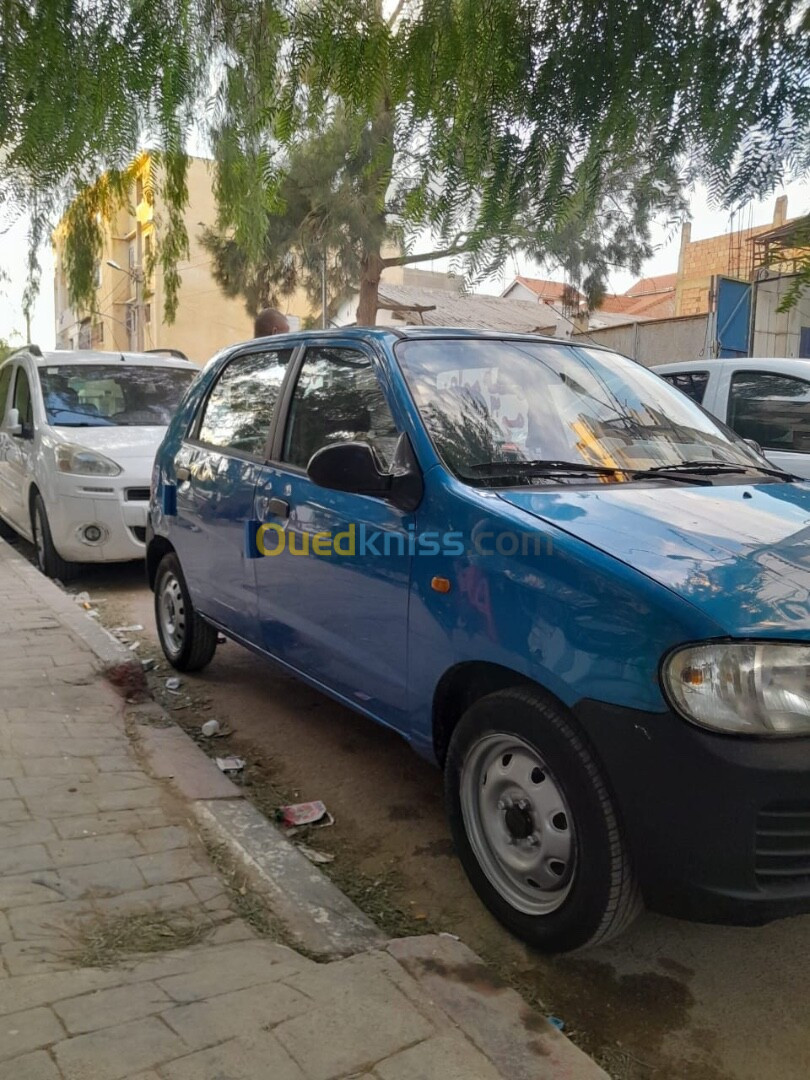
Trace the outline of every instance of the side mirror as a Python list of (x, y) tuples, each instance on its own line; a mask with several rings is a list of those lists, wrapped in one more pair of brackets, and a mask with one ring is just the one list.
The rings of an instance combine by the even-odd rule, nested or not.
[(19, 410), (15, 408), (11, 408), (8, 413), (8, 422), (7, 427), (9, 435), (16, 437), (23, 437), (23, 426), (20, 421), (19, 414)]
[(308, 477), (319, 486), (334, 490), (367, 495), (385, 495), (391, 490), (392, 476), (381, 469), (379, 459), (370, 444), (363, 442), (343, 442), (324, 446), (312, 456), (307, 468)]
[(370, 444), (363, 442), (347, 442), (328, 445), (316, 452), (310, 460), (307, 470), (308, 478), (321, 487), (358, 494), (382, 496), (399, 509), (406, 511), (414, 511), (421, 501), (423, 493), (422, 474), (407, 435), (403, 433), (398, 439), (391, 471), (383, 471), (378, 455)]

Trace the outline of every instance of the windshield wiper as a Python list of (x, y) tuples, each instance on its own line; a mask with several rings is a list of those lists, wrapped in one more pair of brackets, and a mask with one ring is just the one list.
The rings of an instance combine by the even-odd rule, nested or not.
[(539, 475), (546, 473), (559, 473), (589, 475), (614, 475), (627, 470), (612, 466), (593, 465), (588, 463), (549, 459), (496, 461), (477, 463), (468, 467), (469, 471), (483, 475), (511, 475), (523, 472), (532, 472)]
[(633, 472), (633, 477), (653, 476), (684, 473), (707, 475), (711, 473), (732, 474), (741, 474), (754, 470), (766, 475), (773, 476), (788, 482), (800, 479), (799, 477), (779, 469), (762, 466), (756, 463), (738, 463), (700, 459), (667, 464)]

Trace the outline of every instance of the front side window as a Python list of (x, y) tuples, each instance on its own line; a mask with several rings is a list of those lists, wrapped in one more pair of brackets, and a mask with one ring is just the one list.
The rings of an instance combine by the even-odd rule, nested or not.
[(624, 483), (632, 471), (706, 460), (753, 467), (758, 463), (749, 448), (651, 370), (607, 350), (520, 340), (432, 339), (399, 342), (396, 355), (436, 449), (448, 467), (461, 478), (482, 482), (495, 472), (491, 467), (506, 462), (569, 462), (607, 469), (629, 470), (610, 477)]
[(74, 427), (101, 426), (165, 426), (169, 423), (183, 396), (197, 373), (191, 369), (125, 364), (74, 364), (44, 365), (39, 368), (39, 376), (48, 423), (55, 426)]
[(800, 378), (776, 373), (737, 371), (732, 376), (729, 398), (728, 423), (741, 437), (753, 439), (765, 449), (810, 452), (810, 383)]
[(663, 378), (671, 385), (680, 390), (700, 405), (703, 400), (708, 382), (708, 372), (680, 372), (664, 374)]
[(15, 382), (13, 406), (18, 410), (19, 421), (23, 426), (31, 427), (33, 423), (33, 412), (29, 379), (24, 369), (19, 366)]
[(346, 441), (364, 441), (374, 446), (384, 466), (391, 464), (398, 437), (398, 431), (369, 357), (361, 351), (345, 348), (320, 347), (308, 350), (298, 378), (290, 409), (283, 451), (283, 461), (305, 469), (314, 453), (330, 443)]
[(277, 400), (292, 350), (284, 349), (254, 353), (238, 356), (227, 365), (212, 389), (205, 405), (197, 436), (200, 441), (214, 447), (225, 448), (263, 458)]

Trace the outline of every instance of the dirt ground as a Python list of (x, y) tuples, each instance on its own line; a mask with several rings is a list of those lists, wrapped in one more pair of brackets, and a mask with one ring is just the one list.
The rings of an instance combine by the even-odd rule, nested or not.
[[(160, 660), (151, 680), (177, 721), (193, 733), (212, 716), (234, 733), (217, 741), (213, 749), (246, 757), (245, 781), (258, 804), (269, 813), (285, 799), (322, 799), (336, 818), (334, 827), (313, 831), (306, 842), (336, 856), (326, 870), (390, 932), (447, 931), (458, 935), (528, 997), (565, 1023), (565, 1031), (620, 1080), (805, 1080), (810, 1073), (810, 997), (806, 987), (810, 954), (810, 917), (788, 920), (758, 930), (705, 926), (645, 914), (625, 936), (605, 947), (562, 958), (546, 958), (530, 952), (494, 922), (472, 892), (454, 855), (444, 816), (440, 773), (416, 757), (400, 739), (284, 674), (270, 664), (230, 642), (222, 646), (207, 671), (183, 677), (179, 694), (165, 692), (165, 679), (173, 672)], [(143, 630), (118, 632), (141, 658), (158, 657), (151, 598), (140, 565), (91, 569), (69, 587), (71, 592), (87, 591), (103, 623), (111, 628), (141, 625)]]

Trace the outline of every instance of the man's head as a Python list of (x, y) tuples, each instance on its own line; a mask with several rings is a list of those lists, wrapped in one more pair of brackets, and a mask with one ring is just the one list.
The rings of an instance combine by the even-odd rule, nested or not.
[(268, 307), (260, 311), (255, 319), (254, 328), (254, 334), (256, 338), (282, 333), (288, 333), (290, 329), (288, 321), (283, 314), (276, 309)]

